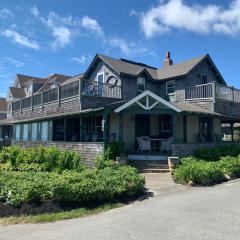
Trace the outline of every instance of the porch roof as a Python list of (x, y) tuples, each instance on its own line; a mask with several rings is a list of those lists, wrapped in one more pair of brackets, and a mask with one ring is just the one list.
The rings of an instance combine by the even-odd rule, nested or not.
[[(216, 116), (225, 118), (230, 116), (228, 116), (224, 115), (195, 105), (188, 102), (175, 103), (169, 102), (148, 90), (144, 91), (144, 92), (118, 107), (113, 112), (118, 113), (130, 107), (135, 104), (136, 106), (136, 104), (145, 110), (150, 110), (157, 106), (158, 104), (162, 104), (163, 105), (167, 108), (171, 109), (176, 112), (179, 113), (185, 113), (183, 112), (189, 113), (200, 114)], [(149, 98), (153, 99), (155, 101), (151, 104), (147, 103)], [(140, 101), (145, 98), (146, 101), (143, 105)]]
[[(139, 105), (139, 106), (145, 110), (150, 110), (157, 106), (158, 104), (162, 104), (162, 105), (175, 111), (179, 113), (183, 111), (178, 107), (160, 97), (152, 92), (148, 90), (144, 91), (144, 92), (130, 100), (114, 110), (114, 112), (118, 113), (126, 109), (135, 104)], [(143, 103), (140, 101), (143, 100), (147, 102)], [(150, 99), (154, 100), (153, 101), (151, 104)]]

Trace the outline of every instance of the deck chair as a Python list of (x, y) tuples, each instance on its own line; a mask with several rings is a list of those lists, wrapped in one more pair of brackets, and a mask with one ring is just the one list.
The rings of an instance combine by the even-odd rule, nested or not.
[(140, 137), (137, 137), (138, 147), (138, 151), (142, 152), (145, 151), (151, 151), (151, 141), (150, 137), (144, 136)]

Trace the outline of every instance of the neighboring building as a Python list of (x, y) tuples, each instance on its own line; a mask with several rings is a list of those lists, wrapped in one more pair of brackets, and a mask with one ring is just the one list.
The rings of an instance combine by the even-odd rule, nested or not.
[(11, 124), (6, 124), (5, 122), (7, 119), (7, 102), (5, 98), (0, 98), (0, 146), (3, 145), (4, 141), (4, 140), (8, 140), (8, 144), (9, 144), (9, 140), (11, 137)]
[(120, 140), (124, 141), (126, 153), (135, 153), (138, 148), (137, 139), (142, 136), (146, 136), (152, 139), (153, 148), (158, 152), (162, 141), (162, 148), (167, 145), (172, 154), (176, 156), (182, 156), (190, 154), (198, 147), (214, 146), (221, 143), (221, 124), (230, 124), (232, 140), (234, 136), (233, 132), (234, 124), (240, 122), (240, 90), (228, 86), (208, 54), (174, 65), (168, 52), (162, 68), (157, 68), (124, 59), (115, 59), (97, 54), (85, 73), (72, 77), (54, 74), (44, 78), (39, 78), (17, 75), (14, 86), (9, 88), (8, 101), (8, 115), (14, 125), (13, 138), (13, 144), (19, 144), (23, 146), (28, 146), (41, 144), (48, 145), (55, 145), (62, 148), (70, 148), (81, 151), (85, 160), (89, 160), (91, 164), (96, 155), (103, 152), (105, 144), (113, 140)]

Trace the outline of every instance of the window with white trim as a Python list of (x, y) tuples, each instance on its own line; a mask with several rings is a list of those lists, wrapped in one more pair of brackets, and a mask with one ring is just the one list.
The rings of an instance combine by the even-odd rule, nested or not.
[(38, 129), (38, 123), (32, 123), (32, 126), (31, 131), (32, 129), (31, 134), (31, 140), (33, 141), (37, 141)]
[(28, 124), (24, 124), (23, 127), (23, 141), (28, 141), (29, 140), (28, 137), (29, 129), (29, 125)]
[(171, 94), (175, 93), (175, 80), (170, 80), (172, 81), (167, 81), (166, 84), (166, 94), (168, 94), (166, 95)]
[(16, 124), (18, 125), (15, 125), (15, 140), (18, 140), (16, 141), (20, 140), (20, 124)]
[(41, 136), (41, 140), (44, 141), (48, 141), (48, 121), (44, 121), (45, 122), (42, 122)]
[(140, 92), (144, 92), (145, 90), (145, 78), (141, 78), (143, 77), (137, 79), (137, 91)]

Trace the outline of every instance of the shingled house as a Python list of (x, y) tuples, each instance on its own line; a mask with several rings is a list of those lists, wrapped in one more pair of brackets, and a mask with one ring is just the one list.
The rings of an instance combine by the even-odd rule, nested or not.
[(11, 124), (6, 124), (5, 121), (7, 118), (7, 102), (5, 98), (0, 98), (0, 146), (4, 144), (4, 143), (9, 144), (9, 140), (11, 139)]
[[(123, 140), (125, 147), (125, 153), (132, 159), (139, 159), (142, 151), (141, 158), (148, 158), (152, 156), (159, 159), (165, 155), (182, 156), (191, 154), (198, 147), (206, 147), (224, 144), (236, 144), (234, 137), (234, 124), (240, 122), (240, 90), (227, 86), (225, 81), (209, 55), (208, 54), (175, 64), (172, 60), (168, 51), (162, 68), (157, 68), (124, 59), (116, 59), (98, 54), (94, 58), (85, 73), (73, 77), (54, 74), (44, 78), (37, 78), (29, 76), (17, 75), (13, 87), (10, 87), (8, 95), (8, 117), (13, 125), (13, 137), (12, 144), (18, 144), (25, 147), (39, 144), (50, 145), (55, 145), (61, 148), (68, 148), (81, 151), (85, 160), (91, 164), (96, 155), (103, 152), (105, 144), (114, 140)], [(224, 123), (230, 130), (230, 142), (223, 142), (221, 127)]]

